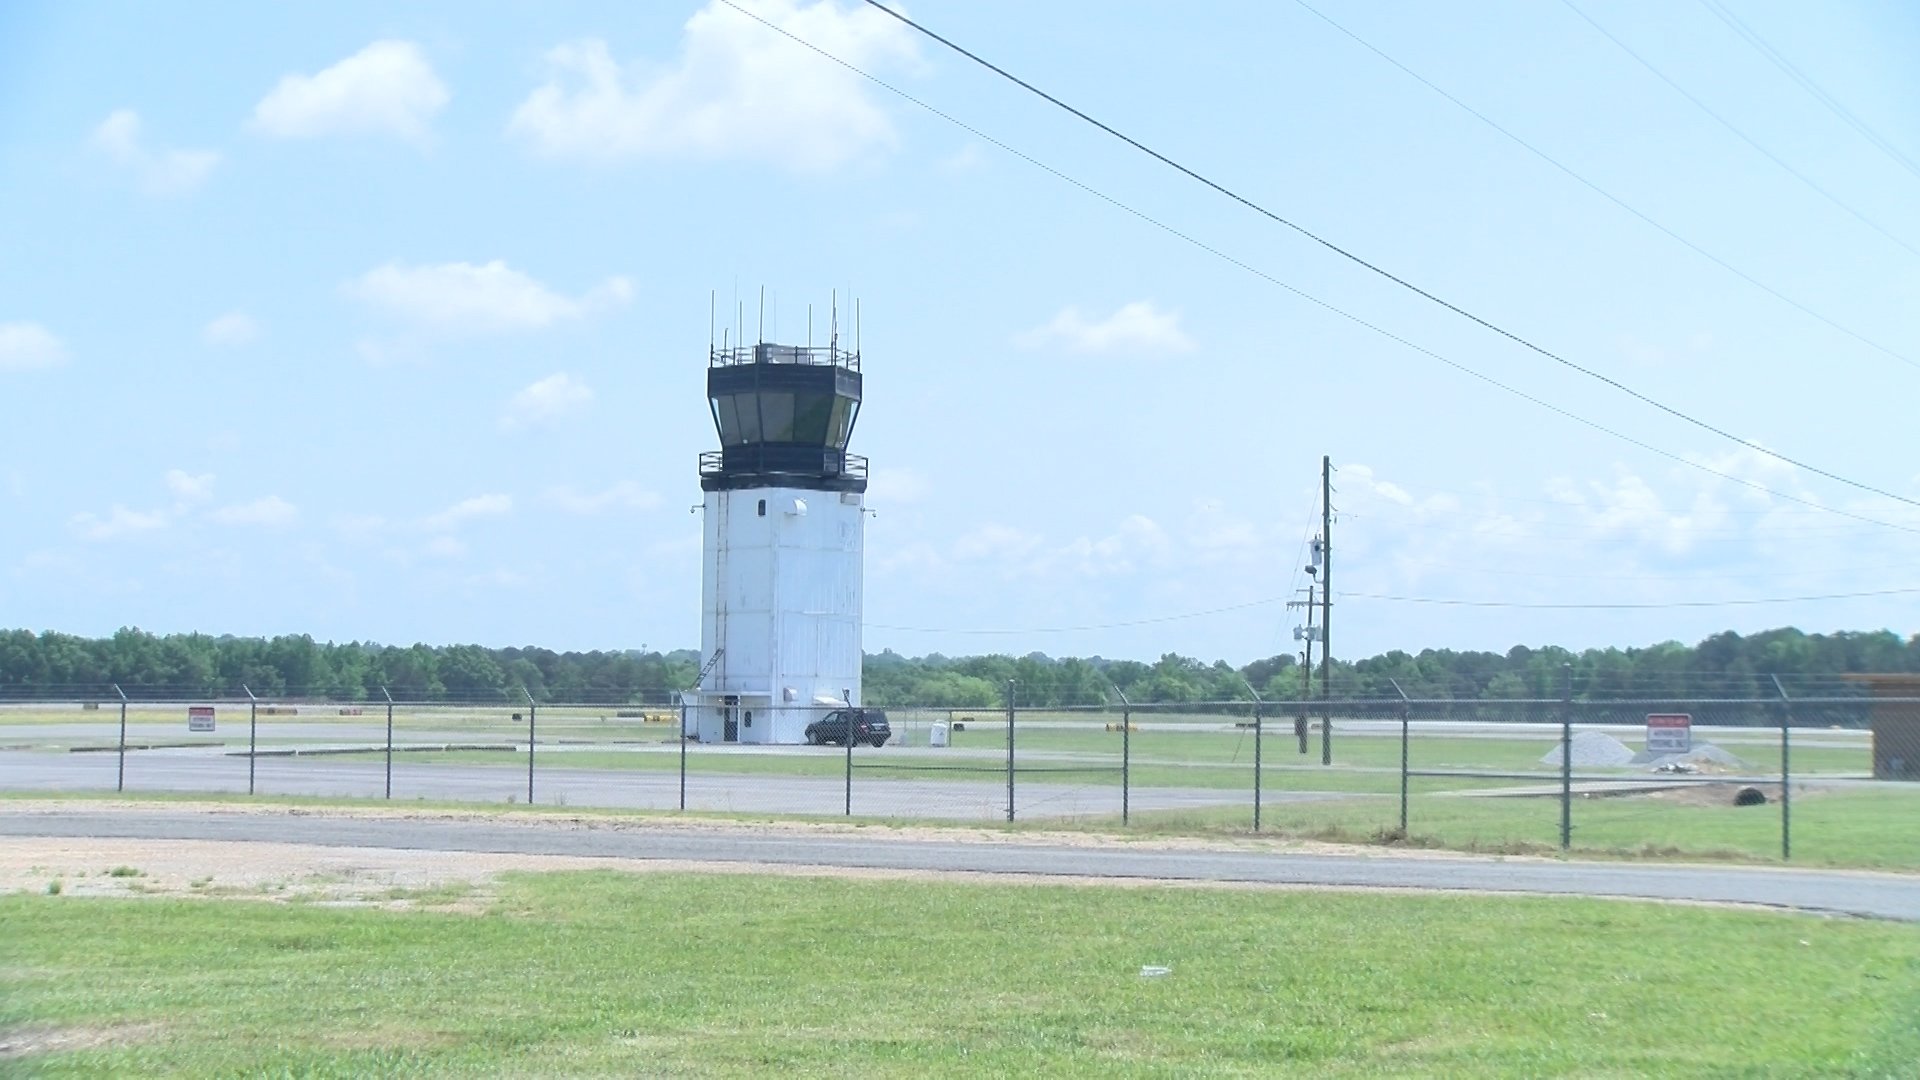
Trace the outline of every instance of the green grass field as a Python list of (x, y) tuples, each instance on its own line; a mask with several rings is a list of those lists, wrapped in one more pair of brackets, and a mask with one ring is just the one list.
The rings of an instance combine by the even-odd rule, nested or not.
[[(1410, 786), (1408, 836), (1398, 837), (1398, 795), (1308, 803), (1268, 802), (1263, 808), (1263, 826), (1274, 834), (1360, 843), (1376, 842), (1472, 852), (1545, 854), (1559, 851), (1560, 804), (1556, 797), (1465, 797), (1452, 784), (1424, 786), (1417, 781)], [(1575, 799), (1572, 806), (1572, 854), (1579, 857), (1620, 857), (1772, 863), (1781, 862), (1781, 813), (1778, 804), (1737, 808), (1723, 790), (1713, 801), (1702, 791), (1683, 793)], [(1831, 790), (1796, 791), (1792, 812), (1792, 864), (1920, 872), (1920, 786), (1887, 784)], [(1130, 831), (1179, 835), (1245, 833), (1250, 826), (1250, 807), (1135, 813)], [(1117, 818), (1081, 821), (1080, 828), (1119, 830)]]
[[(1136, 785), (1251, 790), (1254, 753), (1250, 735), (1215, 733), (1137, 733), (1128, 749), (1131, 779)], [(1397, 792), (1401, 750), (1398, 738), (1373, 735), (1340, 737), (1333, 770), (1320, 766), (1317, 742), (1310, 755), (1299, 755), (1292, 739), (1268, 735), (1262, 746), (1262, 767), (1277, 776), (1275, 783), (1317, 790)], [(1534, 774), (1547, 781), (1560, 775), (1558, 767), (1541, 764), (1541, 757), (1557, 745), (1551, 737), (1503, 739), (1419, 735), (1409, 745), (1409, 767), (1416, 770), (1480, 770)], [(1123, 757), (1120, 735), (1101, 731), (1038, 729), (1018, 735), (1016, 748), (1022, 764), (1036, 769), (1076, 767), (1085, 770), (1072, 782), (1118, 785)], [(690, 772), (842, 776), (845, 759), (835, 748), (758, 752), (748, 747), (696, 748), (687, 757)], [(1004, 767), (1004, 731), (959, 733), (949, 750), (899, 747), (875, 754), (864, 748), (855, 751), (857, 765), (867, 769), (932, 764), (974, 766), (987, 773)], [(550, 751), (544, 760), (563, 767), (676, 771), (679, 755), (615, 749)], [(1815, 747), (1794, 751), (1795, 776), (1863, 774), (1871, 768), (1866, 749)], [(499, 764), (501, 751), (409, 751), (404, 760), (411, 764)], [(1742, 773), (1763, 776), (1779, 772), (1777, 745), (1741, 746)], [(1608, 774), (1631, 778), (1644, 775), (1643, 770), (1613, 770)], [(384, 756), (380, 748), (357, 755), (362, 760)], [(1582, 767), (1582, 774), (1610, 772)]]
[[(598, 872), (506, 877), (473, 915), (228, 900), (95, 899), (27, 894), (0, 898), (0, 1030), (15, 1038), (69, 1034), (81, 1049), (0, 1061), (0, 1070), (37, 1076), (386, 1075), (1012, 1075), (1910, 1076), (1920, 1048), (1920, 927), (1624, 902), (1199, 889), (1070, 887)], [(1166, 977), (1142, 977), (1144, 964), (1172, 968)]]

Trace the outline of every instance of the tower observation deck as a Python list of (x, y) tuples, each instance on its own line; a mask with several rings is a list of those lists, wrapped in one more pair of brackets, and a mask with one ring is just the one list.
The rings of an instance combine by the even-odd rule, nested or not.
[(770, 487), (863, 493), (867, 485), (867, 458), (846, 451), (863, 400), (859, 354), (834, 345), (819, 347), (763, 344), (732, 348), (711, 348), (707, 381), (708, 399), (722, 448), (699, 455), (701, 487), (708, 492)]

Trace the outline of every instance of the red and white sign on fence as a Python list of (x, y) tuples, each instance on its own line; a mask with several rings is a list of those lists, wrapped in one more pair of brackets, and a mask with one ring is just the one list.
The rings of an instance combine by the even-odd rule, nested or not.
[(1653, 754), (1687, 753), (1691, 751), (1691, 714), (1649, 714), (1646, 719), (1646, 751)]
[(188, 723), (190, 732), (215, 732), (215, 708), (211, 706), (189, 706), (188, 711)]

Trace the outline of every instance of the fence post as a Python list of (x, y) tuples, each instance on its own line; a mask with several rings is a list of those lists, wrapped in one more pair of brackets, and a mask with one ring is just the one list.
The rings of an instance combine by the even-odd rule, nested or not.
[(255, 792), (255, 766), (257, 758), (256, 749), (257, 714), (257, 699), (248, 687), (243, 684), (243, 688), (250, 700), (249, 743), (248, 761), (249, 767), (248, 795), (252, 796)]
[(1012, 823), (1016, 818), (1015, 803), (1015, 698), (1016, 680), (1008, 679), (1006, 693), (1007, 729), (1007, 820)]
[[(1298, 746), (1298, 753), (1303, 756), (1310, 752), (1310, 713), (1312, 693), (1312, 668), (1310, 659), (1311, 647), (1311, 634), (1309, 633), (1307, 645), (1308, 661), (1303, 670), (1304, 680), (1301, 694), (1299, 711), (1295, 721), (1295, 730)], [(1310, 601), (1308, 611), (1312, 612)]]
[(1107, 685), (1122, 701), (1122, 762), (1121, 766), (1122, 806), (1122, 821), (1123, 827), (1129, 824), (1130, 814), (1130, 746), (1131, 722), (1131, 702), (1125, 693), (1109, 679), (1105, 679)]
[(1563, 731), (1562, 748), (1563, 753), (1561, 805), (1560, 846), (1563, 851), (1569, 850), (1571, 841), (1571, 796), (1572, 774), (1571, 748), (1572, 728), (1572, 676), (1570, 663), (1563, 663), (1563, 680), (1561, 710)]
[(536, 706), (528, 690), (523, 685), (522, 692), (528, 703), (529, 745), (528, 770), (527, 803), (530, 807), (534, 804), (534, 782)]
[(1400, 784), (1399, 831), (1402, 841), (1408, 837), (1409, 821), (1409, 744), (1410, 702), (1402, 687), (1391, 677), (1389, 681), (1401, 699), (1400, 710), (1401, 727), (1400, 750)]
[(394, 728), (394, 702), (387, 688), (382, 685), (381, 690), (386, 702), (385, 784), (385, 798), (390, 800), (392, 796), (393, 734)]
[(1258, 693), (1249, 681), (1242, 675), (1242, 681), (1254, 698), (1253, 722), (1255, 738), (1254, 761), (1253, 820), (1253, 831), (1257, 833), (1261, 829), (1263, 780), (1262, 771), (1262, 701)]
[(124, 781), (126, 746), (127, 707), (128, 699), (121, 687), (116, 682), (113, 687), (120, 699), (119, 720), (118, 769), (116, 792), (124, 792)]
[(687, 731), (688, 707), (685, 692), (681, 696), (680, 712), (679, 749), (679, 810), (686, 811), (687, 753), (688, 735)]
[[(853, 751), (856, 724), (852, 716), (848, 714), (844, 728), (845, 768), (845, 800), (844, 815), (851, 818), (851, 802), (853, 767)], [(846, 706), (850, 709), (850, 701), (845, 701)]]
[(1770, 676), (1782, 702), (1780, 735), (1782, 760), (1781, 767), (1781, 848), (1783, 861), (1790, 861), (1791, 856), (1790, 767), (1790, 727), (1792, 720), (1792, 701), (1777, 676)]

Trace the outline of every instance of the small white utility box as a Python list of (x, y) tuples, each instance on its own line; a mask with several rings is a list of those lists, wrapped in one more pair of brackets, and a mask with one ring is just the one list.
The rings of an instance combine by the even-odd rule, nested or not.
[(946, 722), (936, 722), (930, 725), (929, 736), (929, 747), (942, 748), (949, 746), (949, 728)]

